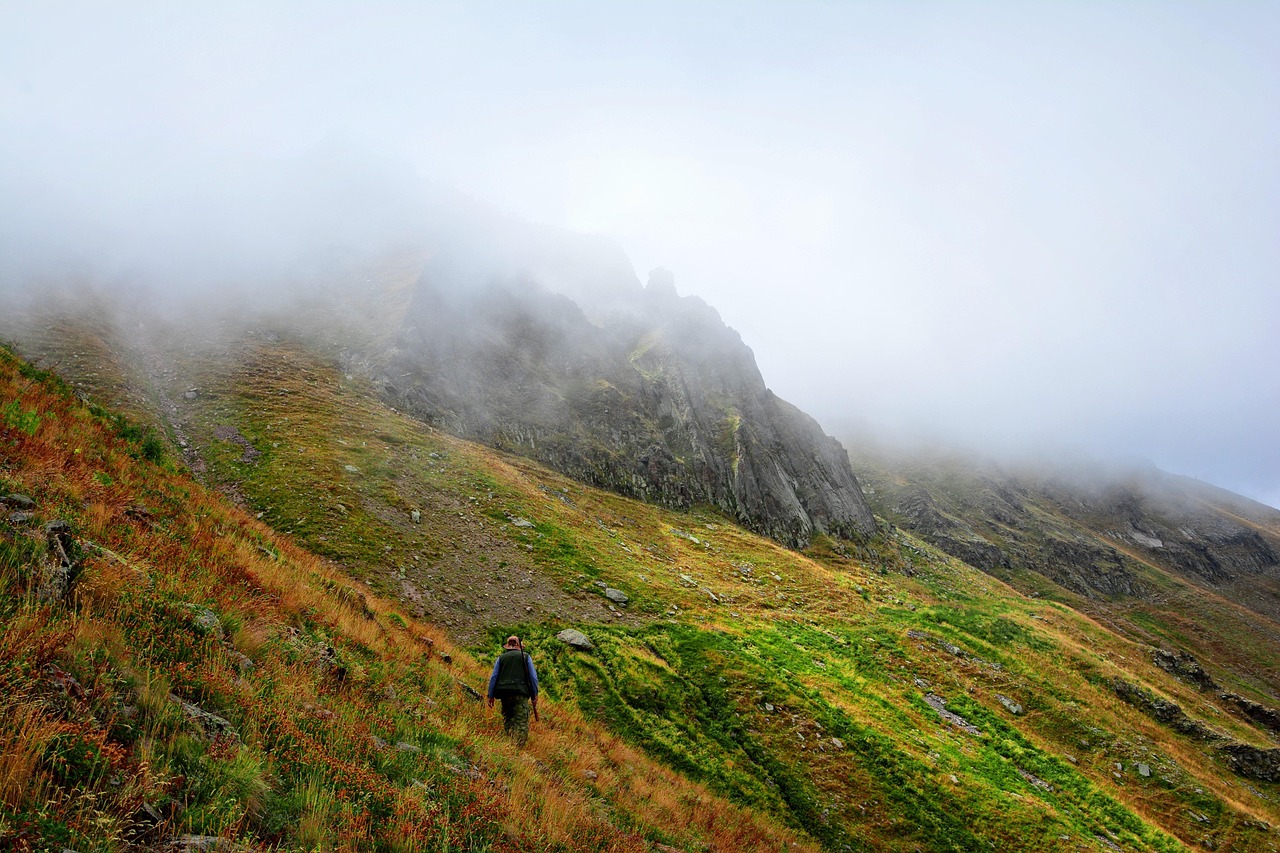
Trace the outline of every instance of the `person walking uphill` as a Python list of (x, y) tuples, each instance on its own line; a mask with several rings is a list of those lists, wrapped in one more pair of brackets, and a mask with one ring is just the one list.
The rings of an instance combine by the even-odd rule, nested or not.
[(505, 731), (519, 747), (524, 747), (528, 738), (530, 709), (537, 719), (538, 678), (532, 659), (524, 652), (520, 639), (513, 635), (504, 642), (503, 651), (495, 661), (488, 688), (488, 707), (493, 708), (495, 698), (500, 699)]

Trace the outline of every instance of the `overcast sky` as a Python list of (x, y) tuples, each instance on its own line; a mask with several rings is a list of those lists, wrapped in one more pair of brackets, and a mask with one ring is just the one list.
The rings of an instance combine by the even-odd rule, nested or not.
[(160, 184), (181, 196), (201, 164), (296, 157), (332, 139), (370, 150), (528, 220), (612, 235), (644, 274), (658, 264), (673, 270), (679, 292), (705, 297), (752, 347), (770, 386), (830, 426), (852, 417), (894, 431), (927, 429), (994, 449), (1063, 440), (1106, 454), (1133, 455), (1280, 505), (1280, 2), (1180, 2), (484, 3), (37, 3), (0, 0), (0, 189), (0, 227), (24, 239), (61, 218), (140, 215)]

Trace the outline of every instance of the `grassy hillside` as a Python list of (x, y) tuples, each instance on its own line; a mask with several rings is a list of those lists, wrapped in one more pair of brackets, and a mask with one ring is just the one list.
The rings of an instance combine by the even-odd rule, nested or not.
[[(179, 558), (159, 591), (121, 582), (96, 618), (115, 626), (127, 608), (177, 601), (209, 608), (255, 667), (236, 681), (223, 642), (206, 639), (200, 666), (150, 652), (183, 621), (173, 616), (115, 629), (128, 672), (155, 672), (227, 716), (255, 706), (239, 693), (259, 681), (260, 717), (278, 714), (320, 729), (297, 755), (328, 748), (377, 783), (388, 803), (412, 802), (446, 827), (418, 845), (428, 849), (521, 843), (540, 850), (666, 844), (682, 849), (769, 849), (790, 840), (837, 850), (1173, 850), (1204, 845), (1240, 850), (1276, 849), (1280, 785), (1234, 773), (1226, 744), (1274, 748), (1274, 734), (1154, 665), (1150, 648), (1056, 602), (1030, 597), (895, 530), (860, 550), (824, 539), (802, 555), (742, 531), (713, 512), (671, 513), (581, 486), (521, 459), (453, 439), (387, 408), (329, 358), (285, 336), (253, 334), (219, 349), (172, 353), (154, 394), (172, 402), (206, 478), (246, 510), (231, 508), (176, 474), (117, 451), (115, 514), (41, 486), (39, 459), (67, 441), (7, 426), (5, 489), (25, 492), (92, 529), (82, 535), (136, 565), (190, 546), (194, 524), (220, 549), (239, 543), (219, 583), (207, 584), (213, 554)], [(312, 786), (311, 758), (289, 763), (289, 742), (258, 717), (236, 724), (261, 771), (256, 796), (207, 823), (191, 805), (167, 820), (168, 829), (225, 833), (287, 846), (312, 845), (301, 826), (322, 827), (328, 846), (372, 845), (380, 819), (337, 771)], [(481, 687), (484, 662), (510, 630), (524, 633), (545, 681), (547, 720), (522, 754), (495, 737), (497, 725), (459, 692), (454, 676)], [(193, 780), (176, 758), (150, 759), (157, 744), (195, 739), (171, 721), (171, 733), (119, 744), (123, 758)], [(42, 546), (33, 539), (8, 560), (9, 596), (43, 625), (56, 610), (31, 600), (20, 569)], [(48, 658), (83, 682), (95, 671), (70, 637), (49, 646)], [(331, 686), (307, 649), (332, 646), (360, 686)], [(6, 395), (25, 395), (18, 408), (48, 421), (55, 406), (31, 379), (15, 378)], [(78, 786), (37, 751), (30, 760), (50, 778), (44, 802)], [(596, 651), (576, 653), (553, 638), (565, 626), (586, 631)], [(66, 418), (106, 433), (111, 425), (61, 397)], [(416, 743), (424, 752), (387, 754), (370, 746), (369, 736)], [(152, 501), (147, 524), (119, 518), (131, 503)], [(9, 807), (11, 825), (27, 820), (39, 797)], [(117, 798), (100, 813), (121, 820), (132, 802)], [(153, 700), (159, 719), (181, 717), (176, 705)], [(451, 640), (464, 646), (446, 666), (438, 654)], [(623, 606), (604, 597), (605, 587), (626, 593)], [(39, 666), (21, 671), (39, 693)], [(225, 760), (211, 744), (200, 760)], [(93, 489), (93, 466), (76, 471)], [(261, 620), (242, 612), (271, 605)], [(147, 534), (145, 544), (110, 538)], [(430, 659), (418, 636), (436, 641)]]
[(1255, 701), (1275, 706), (1280, 699), (1280, 625), (1275, 618), (1280, 586), (1274, 554), (1280, 543), (1280, 513), (1205, 484), (1150, 469), (1051, 470), (1047, 465), (1003, 465), (968, 454), (935, 450), (891, 453), (864, 444), (854, 454), (859, 475), (881, 515), (1029, 594), (1066, 603), (1140, 643), (1191, 653), (1216, 682)]
[[(809, 849), (812, 843), (762, 813), (751, 812), (662, 766), (592, 722), (569, 703), (548, 703), (531, 748), (517, 751), (500, 735), (500, 724), (459, 685), (482, 687), (487, 667), (454, 647), (439, 631), (359, 588), (328, 564), (192, 481), (131, 422), (81, 402), (69, 387), (2, 351), (0, 360), (0, 631), (0, 847), (18, 850), (118, 850), (188, 834), (285, 849), (490, 850), (651, 850), (661, 843), (683, 849)], [(53, 584), (61, 565), (67, 589)]]

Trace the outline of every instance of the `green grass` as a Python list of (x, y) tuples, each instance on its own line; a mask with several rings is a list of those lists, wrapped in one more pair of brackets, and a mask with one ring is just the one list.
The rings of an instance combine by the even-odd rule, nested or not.
[[(1278, 821), (1276, 786), (1228, 777), (1210, 751), (1172, 737), (1104, 689), (1113, 674), (1160, 688), (1200, 716), (1207, 702), (1152, 667), (1144, 647), (1052, 601), (1027, 597), (898, 531), (856, 544), (819, 539), (802, 555), (744, 532), (711, 507), (673, 513), (589, 488), (522, 460), (441, 435), (381, 406), (367, 390), (299, 351), (277, 347), (237, 352), (233, 362), (209, 366), (198, 385), (211, 391), (191, 405), (211, 483), (227, 486), (289, 540), (192, 501), (190, 487), (141, 485), (110, 465), (95, 489), (145, 488), (164, 544), (145, 551), (136, 539), (113, 546), (194, 580), (222, 540), (238, 542), (266, 568), (291, 568), (293, 581), (323, 604), (294, 602), (264, 625), (253, 579), (236, 579), (212, 591), (152, 570), (153, 584), (119, 594), (118, 640), (99, 644), (107, 658), (73, 657), (78, 672), (97, 671), (123, 695), (144, 694), (152, 679), (228, 717), (250, 747), (238, 762), (189, 740), (187, 723), (164, 701), (153, 701), (121, 739), (175, 776), (204, 775), (187, 828), (224, 826), (243, 836), (295, 846), (332, 843), (367, 820), (393, 825), (408, 790), (432, 805), (415, 838), (450, 832), (453, 843), (502, 847), (502, 830), (484, 823), (512, 802), (488, 800), (485, 785), (462, 786), (456, 769), (477, 761), (514, 788), (530, 783), (525, 764), (473, 735), (486, 719), (459, 696), (454, 673), (480, 686), (499, 639), (518, 632), (536, 657), (549, 707), (595, 724), (576, 732), (534, 727), (544, 797), (580, 787), (612, 829), (582, 823), (581, 846), (634, 831), (649, 841), (696, 846), (698, 831), (668, 827), (618, 795), (594, 792), (623, 773), (617, 761), (590, 764), (599, 780), (583, 784), (584, 755), (608, 733), (720, 799), (763, 815), (832, 850), (1100, 849), (1103, 836), (1131, 850), (1178, 850), (1207, 838), (1263, 851), (1272, 838), (1251, 820)], [(422, 623), (381, 604), (368, 625), (347, 585), (299, 563), (295, 540), (337, 563), (369, 592), (399, 594), (399, 577), (422, 583), (458, 564), (476, 576), (534, 574), (594, 617), (533, 614), (488, 622), (451, 670), (421, 653), (388, 654), (336, 627), (326, 608), (342, 608), (362, 631), (404, 632)], [(256, 664), (243, 680), (220, 642), (198, 631), (189, 604), (212, 609)], [(973, 736), (947, 725), (923, 700), (931, 691), (982, 732)], [(616, 622), (601, 608), (597, 581), (625, 590), (632, 600)], [(594, 653), (576, 653), (552, 639), (562, 627), (583, 628), (598, 646)], [(242, 443), (216, 437), (214, 426), (231, 426), (262, 455), (246, 462)], [(1163, 769), (1149, 780), (1111, 768), (1141, 760)], [(420, 751), (375, 749), (372, 738), (414, 744)], [(32, 546), (14, 543), (9, 563), (26, 564)], [(315, 648), (333, 647), (333, 666), (317, 667)], [(996, 695), (1013, 696), (1026, 710), (1014, 717)], [(0, 603), (15, 614), (28, 605), (17, 594)]]

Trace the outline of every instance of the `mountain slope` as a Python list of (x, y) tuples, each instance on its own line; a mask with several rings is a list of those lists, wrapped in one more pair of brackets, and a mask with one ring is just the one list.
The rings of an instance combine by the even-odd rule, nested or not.
[[(828, 849), (1039, 850), (1068, 841), (1076, 849), (1173, 850), (1207, 841), (1220, 849), (1263, 850), (1276, 846), (1277, 787), (1248, 762), (1271, 755), (1275, 737), (1266, 725), (1157, 666), (1150, 647), (1115, 633), (1060, 604), (1029, 598), (899, 532), (866, 542), (855, 556), (838, 541), (822, 537), (803, 555), (751, 535), (709, 507), (677, 514), (581, 485), (525, 460), (454, 439), (384, 406), (377, 389), (341, 370), (342, 353), (281, 334), (256, 332), (215, 350), (195, 347), (172, 354), (163, 397), (174, 401), (207, 478), (276, 528), (327, 555), (347, 572), (453, 631), (480, 654), (511, 629), (525, 634), (538, 658), (550, 707), (582, 714), (658, 761), (758, 814), (773, 815)], [(575, 654), (552, 638), (564, 626), (585, 630), (597, 645), (590, 655)], [(535, 748), (552, 767), (564, 766), (554, 731), (535, 731)], [(529, 845), (553, 849), (553, 830), (543, 823)], [(130, 368), (122, 350), (93, 366)], [(618, 605), (602, 593), (620, 589), (630, 600)], [(459, 716), (457, 726), (483, 726), (475, 717)], [(745, 849), (713, 838), (712, 849)]]
[(879, 514), (953, 555), (1027, 590), (1068, 602), (1130, 635), (1202, 659), (1206, 668), (1248, 687), (1255, 698), (1275, 705), (1280, 698), (1280, 670), (1272, 648), (1280, 639), (1280, 512), (1208, 485), (1146, 467), (1109, 469), (1083, 463), (1056, 466), (1000, 464), (969, 454), (941, 451), (877, 452), (865, 442), (855, 454), (855, 466)]
[(79, 401), (70, 389), (0, 350), (0, 762), (0, 845), (11, 850), (225, 848), (232, 842), (284, 849), (652, 850), (657, 845), (721, 849), (813, 849), (808, 841), (669, 772), (588, 722), (569, 705), (550, 703), (529, 753), (519, 752), (501, 736), (500, 724), (466, 693), (488, 674), (483, 663), (453, 648), (439, 632), (410, 618), (165, 463), (158, 445), (130, 422)]
[(593, 301), (588, 295), (579, 303), (520, 276), (499, 281), (471, 280), (438, 257), (425, 267), (382, 377), (389, 400), (454, 433), (525, 454), (583, 481), (672, 507), (711, 503), (753, 529), (794, 546), (806, 546), (815, 532), (855, 539), (872, 533), (875, 525), (841, 449), (813, 420), (769, 392), (748, 348), (701, 299), (678, 297), (669, 278), (658, 273), (646, 288), (603, 285), (610, 299), (607, 309), (588, 317)]

